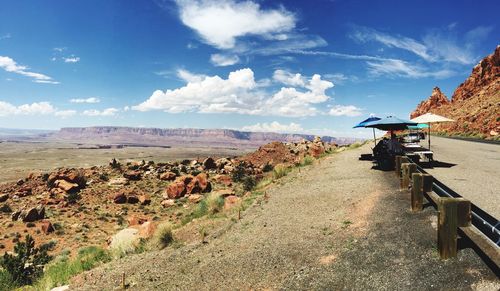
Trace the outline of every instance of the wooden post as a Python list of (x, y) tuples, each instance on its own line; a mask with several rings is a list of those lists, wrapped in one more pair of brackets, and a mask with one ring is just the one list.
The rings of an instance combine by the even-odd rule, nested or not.
[(402, 156), (396, 156), (395, 159), (395, 173), (397, 177), (400, 177), (401, 175), (401, 160)]
[(122, 273), (121, 284), (121, 289), (125, 290), (126, 289), (125, 278), (125, 272)]
[(411, 200), (411, 209), (416, 212), (418, 211), (422, 211), (423, 207), (423, 175), (420, 173), (413, 173), (412, 176)]
[(400, 186), (401, 186), (401, 190), (408, 190), (410, 183), (412, 173), (416, 172), (416, 165), (412, 163), (402, 163), (402, 174), (403, 174)]
[(458, 201), (454, 198), (440, 198), (438, 202), (438, 251), (441, 259), (448, 259), (457, 256), (457, 229), (458, 225), (457, 216), (457, 211)]
[(470, 201), (463, 198), (456, 198), (457, 202), (457, 221), (458, 227), (466, 227), (471, 225), (471, 203)]
[(431, 175), (427, 174), (423, 174), (423, 192), (426, 193), (427, 193), (432, 191), (433, 177)]

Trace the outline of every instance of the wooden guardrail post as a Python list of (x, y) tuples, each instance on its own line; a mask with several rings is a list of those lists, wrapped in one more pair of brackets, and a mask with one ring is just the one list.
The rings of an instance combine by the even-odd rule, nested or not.
[(452, 198), (440, 198), (438, 201), (438, 251), (441, 259), (446, 259), (456, 257), (457, 253), (457, 229), (458, 225), (457, 208), (458, 203), (456, 199)]
[(423, 180), (423, 192), (426, 193), (431, 192), (432, 190), (433, 180), (433, 176), (428, 174), (422, 174)]
[(411, 207), (412, 211), (422, 211), (423, 207), (423, 175), (420, 173), (413, 173), (412, 176), (411, 198)]
[(401, 190), (408, 190), (410, 183), (412, 173), (416, 172), (417, 169), (415, 164), (411, 163), (402, 163), (402, 177), (400, 186)]
[(397, 177), (401, 177), (401, 162), (402, 156), (399, 156), (399, 155), (395, 157), (395, 173)]
[(471, 225), (471, 202), (463, 198), (447, 198), (440, 197), (438, 201), (438, 249), (441, 259), (446, 259), (457, 256), (457, 227), (466, 227)]

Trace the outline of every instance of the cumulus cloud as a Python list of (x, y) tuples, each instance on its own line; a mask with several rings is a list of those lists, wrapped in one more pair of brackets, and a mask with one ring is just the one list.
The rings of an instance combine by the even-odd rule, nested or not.
[(89, 110), (85, 110), (82, 114), (86, 116), (100, 116), (104, 117), (115, 116), (119, 111), (119, 109), (115, 108), (106, 108), (108, 109), (100, 110), (93, 109)]
[(362, 114), (362, 110), (359, 108), (355, 106), (351, 105), (343, 106), (345, 105), (336, 105), (332, 107), (328, 113), (329, 115), (334, 116), (346, 116), (350, 117), (359, 116)]
[(72, 110), (59, 110), (52, 105), (48, 102), (36, 102), (29, 104), (25, 104), (17, 106), (5, 101), (0, 101), (0, 117), (3, 117), (17, 115), (53, 115), (59, 117), (67, 117), (77, 113)]
[(191, 82), (195, 83), (200, 82), (205, 78), (206, 78), (206, 75), (200, 74), (195, 74), (188, 71), (184, 69), (180, 69), (178, 70), (177, 71), (177, 76), (182, 80), (188, 83)]
[(34, 82), (38, 83), (59, 84), (59, 82), (55, 81), (50, 77), (46, 75), (29, 71), (29, 68), (25, 66), (19, 65), (12, 58), (4, 56), (0, 56), (0, 68), (4, 69), (5, 71), (15, 73), (32, 78)]
[(70, 99), (70, 102), (73, 103), (99, 103), (100, 101), (101, 100), (97, 97), (90, 97), (88, 98), (78, 98)]
[(210, 60), (213, 65), (218, 66), (228, 66), (233, 65), (238, 63), (240, 59), (239, 58), (237, 55), (214, 54), (213, 54), (212, 53)]
[(302, 132), (303, 130), (302, 126), (299, 124), (292, 122), (289, 124), (282, 124), (276, 121), (274, 121), (270, 123), (258, 123), (253, 125), (245, 126), (241, 128), (243, 131), (262, 132)]
[[(214, 113), (233, 113), (257, 115), (302, 116), (316, 115), (318, 111), (315, 105), (325, 102), (329, 99), (325, 92), (329, 88), (333, 87), (333, 83), (321, 79), (320, 75), (316, 74), (309, 78), (300, 75), (296, 77), (302, 81), (294, 87), (282, 87), (279, 91), (274, 93), (264, 91), (261, 85), (255, 80), (253, 70), (246, 68), (229, 73), (227, 80), (217, 76), (205, 76), (196, 80), (190, 77), (187, 84), (180, 88), (165, 91), (157, 90), (145, 101), (138, 105), (131, 108), (140, 111), (161, 110), (172, 113), (187, 112)], [(282, 71), (275, 74), (283, 84), (292, 84), (297, 75)]]
[(176, 0), (179, 10), (180, 19), (184, 24), (192, 29), (207, 43), (221, 49), (229, 49), (234, 48), (237, 38), (249, 35), (254, 35), (278, 38), (282, 38), (285, 33), (292, 30), (295, 26), (296, 19), (294, 15), (283, 8), (279, 9), (262, 9), (259, 4), (251, 1), (246, 1), (240, 2), (233, 0)]

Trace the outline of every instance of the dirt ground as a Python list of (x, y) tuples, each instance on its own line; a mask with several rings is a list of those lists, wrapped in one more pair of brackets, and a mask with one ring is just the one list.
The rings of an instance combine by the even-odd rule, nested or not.
[(110, 159), (115, 158), (126, 163), (128, 161), (153, 160), (156, 162), (162, 162), (211, 156), (219, 156), (224, 157), (240, 155), (250, 150), (243, 151), (231, 148), (215, 148), (205, 147), (201, 148), (191, 147), (174, 147), (170, 148), (150, 147), (127, 147), (119, 149), (79, 149), (76, 144), (64, 143), (49, 143), (41, 142), (37, 143), (21, 142), (0, 142), (0, 162), (2, 165), (0, 168), (0, 183), (15, 181), (18, 179), (25, 178), (30, 172), (43, 171), (49, 171), (58, 167), (80, 167), (85, 168), (100, 165), (104, 165), (108, 163)]
[(372, 170), (370, 161), (358, 161), (359, 155), (370, 150), (365, 146), (360, 148), (328, 156), (315, 164), (292, 172), (270, 188), (263, 203), (257, 204), (245, 212), (241, 220), (229, 222), (221, 232), (208, 233), (207, 243), (197, 243), (176, 249), (168, 248), (162, 251), (129, 256), (85, 273), (74, 279), (71, 289), (80, 290), (112, 290), (119, 287), (123, 272), (126, 277), (126, 282), (132, 290), (210, 290), (289, 289), (326, 290), (499, 290), (500, 284), (496, 277), (471, 249), (462, 250), (456, 259), (442, 261), (438, 258), (436, 248), (436, 231), (432, 225), (437, 213), (431, 208), (415, 215), (409, 211), (409, 193), (399, 191), (394, 173)]

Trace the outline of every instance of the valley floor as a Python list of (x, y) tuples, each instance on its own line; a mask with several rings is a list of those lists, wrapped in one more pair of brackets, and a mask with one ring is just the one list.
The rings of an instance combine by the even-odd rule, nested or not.
[(369, 152), (368, 146), (328, 156), (313, 165), (294, 171), (267, 190), (267, 199), (244, 212), (241, 220), (230, 222), (224, 232), (208, 234), (207, 242), (125, 257), (81, 275), (73, 280), (72, 289), (83, 290), (111, 290), (120, 286), (122, 274), (126, 274), (126, 282), (132, 290), (211, 290), (292, 289), (405, 290), (409, 289), (424, 290), (434, 289), (465, 290), (470, 289), (499, 290), (500, 284), (496, 277), (470, 249), (460, 251), (457, 259), (442, 261), (438, 258), (436, 248), (435, 212), (431, 207), (416, 215), (409, 211), (409, 193), (398, 191), (398, 184), (393, 172), (384, 172), (371, 169), (371, 161), (357, 161), (360, 154)]

